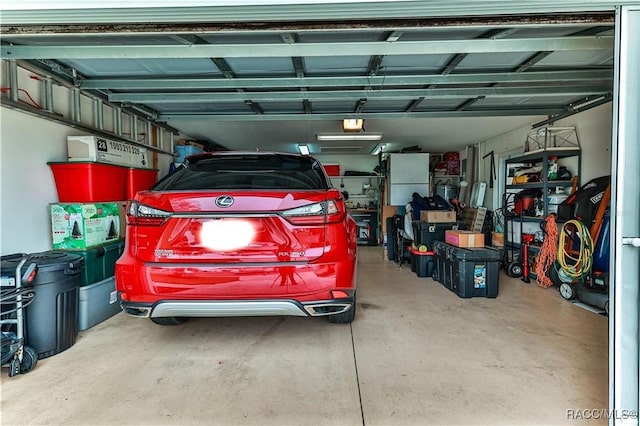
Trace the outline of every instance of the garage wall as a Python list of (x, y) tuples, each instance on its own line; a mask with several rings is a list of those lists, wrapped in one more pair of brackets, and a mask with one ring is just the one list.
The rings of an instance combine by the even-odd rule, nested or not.
[[(591, 179), (611, 173), (612, 104), (608, 103), (579, 114), (558, 121), (555, 126), (572, 126), (576, 127), (582, 150), (582, 171), (581, 184), (585, 183)], [(479, 159), (478, 176), (480, 181), (490, 182), (489, 158), (483, 160), (482, 157), (489, 152), (494, 151), (497, 176), (501, 178), (504, 165), (501, 161), (511, 156), (522, 154), (525, 140), (531, 126), (523, 126), (507, 133), (494, 137), (479, 144)], [(490, 209), (498, 208), (501, 204), (501, 192), (500, 185), (501, 181), (497, 179), (494, 183), (494, 189), (487, 188), (484, 205)], [(564, 164), (573, 174), (577, 174), (577, 164), (569, 160)]]
[(0, 182), (1, 186), (0, 199), (0, 252), (4, 255), (17, 252), (35, 252), (49, 250), (51, 246), (50, 227), (48, 211), (48, 204), (58, 201), (54, 180), (47, 161), (67, 161), (66, 137), (79, 133), (75, 129), (59, 124), (6, 108), (2, 108), (0, 123)]
[[(85, 134), (77, 129), (7, 108), (0, 108), (0, 206), (0, 254), (4, 255), (19, 252), (37, 252), (51, 249), (50, 224), (48, 209), (48, 204), (58, 202), (57, 193), (52, 173), (46, 162), (67, 160), (66, 136)], [(159, 155), (160, 176), (165, 176), (172, 158), (167, 155)]]
[[(346, 171), (373, 172), (378, 163), (378, 157), (371, 155), (314, 155), (312, 156), (324, 164), (340, 164), (342, 174)], [(353, 199), (351, 201), (358, 201), (355, 196), (363, 193), (363, 184), (371, 183), (375, 185), (376, 182), (366, 177), (352, 177), (348, 178), (332, 178), (332, 182), (334, 186), (342, 191), (347, 191)]]

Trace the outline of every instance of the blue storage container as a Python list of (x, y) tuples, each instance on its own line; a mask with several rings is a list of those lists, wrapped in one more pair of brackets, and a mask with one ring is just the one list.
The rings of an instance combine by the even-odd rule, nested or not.
[(115, 288), (115, 281), (113, 276), (102, 281), (83, 287), (79, 287), (78, 320), (78, 330), (83, 331), (113, 316), (121, 311), (119, 294)]
[(178, 145), (174, 147), (174, 150), (177, 155), (175, 162), (182, 163), (187, 156), (204, 153), (205, 152), (201, 149), (192, 145)]
[(610, 218), (609, 213), (603, 216), (602, 226), (598, 236), (596, 244), (594, 248), (593, 265), (593, 270), (604, 273), (609, 273), (610, 247)]

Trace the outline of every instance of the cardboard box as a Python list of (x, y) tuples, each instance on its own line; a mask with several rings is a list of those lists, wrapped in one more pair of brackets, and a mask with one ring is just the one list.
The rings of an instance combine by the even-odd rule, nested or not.
[(126, 217), (126, 209), (128, 202), (126, 201), (119, 201), (118, 203), (117, 201), (118, 208), (118, 212), (120, 224), (120, 234), (122, 239), (126, 238), (126, 228), (127, 224)]
[(459, 247), (468, 248), (473, 248), (484, 247), (484, 234), (472, 232), (473, 231), (449, 230), (445, 230), (445, 242), (448, 244)]
[(492, 246), (497, 247), (503, 247), (504, 245), (504, 234), (499, 232), (492, 232)]
[(397, 214), (397, 206), (383, 206), (382, 209), (382, 217), (381, 221), (382, 227), (382, 234), (386, 236), (386, 219), (393, 216)]
[(422, 210), (420, 213), (420, 220), (425, 221), (431, 223), (449, 223), (456, 222), (456, 215), (454, 211), (448, 211), (426, 210)]
[(487, 212), (487, 208), (483, 207), (476, 208), (467, 208), (463, 209), (462, 215), (462, 219), (465, 223), (468, 230), (476, 232), (481, 232), (483, 227), (484, 222)]
[(124, 237), (120, 215), (122, 207), (116, 202), (110, 203), (56, 203), (50, 205), (50, 210), (52, 229), (52, 249), (79, 250), (85, 250), (89, 248), (99, 246), (105, 243), (118, 240)]
[(206, 149), (205, 148), (204, 144), (199, 143), (193, 140), (184, 139), (180, 139), (177, 143), (176, 145), (181, 146), (192, 146), (200, 150), (204, 151)]
[(146, 148), (141, 147), (125, 142), (117, 141), (95, 136), (67, 136), (68, 159), (70, 162), (79, 161), (92, 161), (117, 165), (141, 168), (150, 168), (149, 154)]

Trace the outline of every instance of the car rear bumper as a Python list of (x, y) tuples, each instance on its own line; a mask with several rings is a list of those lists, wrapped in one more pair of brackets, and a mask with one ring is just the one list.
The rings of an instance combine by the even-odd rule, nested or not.
[(322, 316), (340, 314), (351, 308), (354, 302), (354, 297), (302, 303), (294, 300), (200, 300), (196, 301), (174, 300), (164, 300), (151, 304), (122, 301), (121, 305), (124, 312), (133, 316), (146, 318), (171, 317), (221, 317), (274, 316)]

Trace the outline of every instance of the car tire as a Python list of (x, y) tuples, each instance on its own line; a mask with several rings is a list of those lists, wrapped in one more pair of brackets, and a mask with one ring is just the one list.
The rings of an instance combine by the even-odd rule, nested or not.
[(168, 326), (172, 326), (179, 325), (185, 322), (187, 318), (175, 317), (154, 317), (150, 318), (152, 322), (159, 325)]
[(354, 296), (354, 300), (352, 306), (346, 311), (339, 314), (331, 315), (327, 317), (329, 322), (336, 324), (348, 324), (352, 322), (355, 318), (356, 310), (356, 302)]

